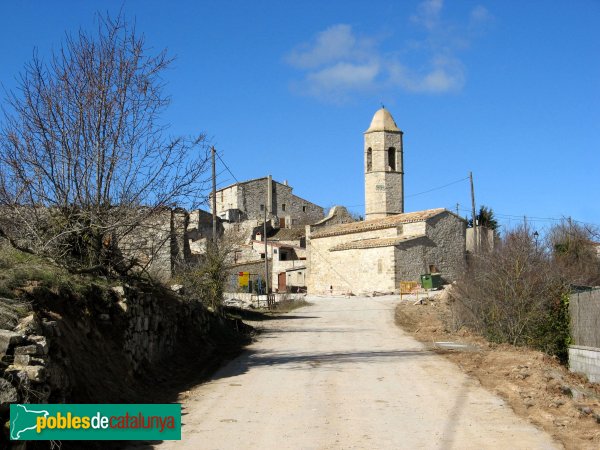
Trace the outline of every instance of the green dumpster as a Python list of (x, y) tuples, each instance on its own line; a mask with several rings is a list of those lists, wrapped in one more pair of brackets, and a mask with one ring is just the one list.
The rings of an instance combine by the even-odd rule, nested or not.
[(420, 276), (422, 288), (427, 289), (437, 289), (441, 287), (442, 283), (441, 274), (437, 273), (430, 274), (424, 274)]

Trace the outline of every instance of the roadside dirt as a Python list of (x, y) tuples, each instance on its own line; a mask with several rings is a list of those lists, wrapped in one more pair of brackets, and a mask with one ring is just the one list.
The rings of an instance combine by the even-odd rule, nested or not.
[[(395, 321), (400, 327), (456, 364), (463, 371), (479, 380), (482, 386), (503, 398), (517, 414), (543, 429), (568, 449), (600, 449), (600, 384), (588, 383), (584, 377), (570, 372), (555, 359), (537, 351), (504, 344), (493, 344), (464, 328), (454, 332), (450, 332), (451, 315), (443, 292), (431, 301), (426, 301), (422, 304), (416, 304), (412, 301), (399, 303), (396, 308)], [(443, 348), (435, 342), (454, 342), (475, 346), (466, 351)]]

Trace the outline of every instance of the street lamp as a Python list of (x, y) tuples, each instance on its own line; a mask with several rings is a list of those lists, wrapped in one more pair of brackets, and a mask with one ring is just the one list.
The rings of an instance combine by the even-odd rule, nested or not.
[(536, 229), (536, 231), (533, 234), (533, 235), (535, 239), (535, 242), (536, 252), (538, 248), (538, 240), (539, 234)]

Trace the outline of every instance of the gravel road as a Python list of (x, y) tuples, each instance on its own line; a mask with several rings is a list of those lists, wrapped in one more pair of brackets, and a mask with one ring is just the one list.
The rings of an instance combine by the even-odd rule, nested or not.
[(311, 306), (294, 311), (280, 319), (259, 323), (264, 331), (245, 353), (220, 369), (210, 381), (182, 394), (183, 414), (182, 441), (166, 441), (154, 447), (162, 449), (487, 449), (504, 448), (533, 449), (560, 448), (551, 437), (515, 415), (501, 399), (481, 387), (477, 381), (465, 375), (452, 363), (426, 349), (394, 324), (394, 307), (397, 297), (353, 298), (310, 298)]

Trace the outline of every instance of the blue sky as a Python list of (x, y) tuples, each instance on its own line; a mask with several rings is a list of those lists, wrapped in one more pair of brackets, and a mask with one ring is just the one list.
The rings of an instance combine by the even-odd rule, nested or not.
[[(67, 30), (92, 29), (96, 10), (115, 14), (122, 7), (127, 18), (135, 22), (154, 52), (165, 48), (176, 60), (164, 75), (172, 102), (165, 117), (173, 134), (207, 133), (239, 181), (271, 173), (276, 180), (288, 179), (295, 193), (325, 207), (340, 203), (361, 214), (364, 210), (363, 134), (382, 102), (391, 112), (404, 135), (406, 211), (438, 207), (455, 208), (457, 202), (463, 216), (470, 205), (469, 186), (466, 180), (423, 194), (419, 194), (467, 177), (469, 170), (474, 172), (477, 204), (492, 206), (504, 225), (514, 225), (526, 214), (535, 227), (543, 230), (554, 221), (544, 219), (568, 216), (584, 222), (600, 224), (600, 28), (600, 2), (596, 0), (560, 1), (452, 1), (446, 0), (357, 2), (312, 1), (294, 2), (266, 1), (175, 2), (130, 0), (123, 2), (54, 1), (50, 2), (1, 2), (0, 82), (7, 90), (16, 87), (15, 78), (36, 48), (42, 56), (58, 47)], [(223, 186), (234, 181), (226, 171), (218, 182)]]

